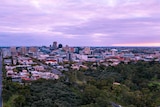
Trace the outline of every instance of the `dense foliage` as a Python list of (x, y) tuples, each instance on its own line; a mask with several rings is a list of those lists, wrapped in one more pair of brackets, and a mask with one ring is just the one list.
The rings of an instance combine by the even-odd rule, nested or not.
[[(91, 67), (86, 71), (82, 69), (78, 71), (73, 71), (65, 72), (65, 76), (58, 80), (38, 80), (30, 84), (32, 85), (21, 85), (17, 83), (13, 83), (8, 80), (4, 83), (3, 98), (5, 103), (5, 107), (63, 107), (112, 107), (113, 103), (127, 107), (156, 107), (160, 106), (160, 64), (157, 62), (139, 62), (137, 63), (124, 64), (122, 63), (117, 66), (113, 67), (113, 66), (106, 67), (102, 65), (96, 67), (96, 69)], [(89, 65), (91, 63), (85, 63)]]

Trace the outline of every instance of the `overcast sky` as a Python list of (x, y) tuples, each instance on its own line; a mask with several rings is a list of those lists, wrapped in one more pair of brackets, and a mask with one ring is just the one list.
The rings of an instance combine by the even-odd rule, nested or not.
[(29, 46), (34, 45), (47, 45), (52, 44), (53, 41), (57, 41), (58, 43), (67, 44), (71, 46), (160, 46), (160, 0), (0, 0), (0, 46), (20, 46), (25, 45)]

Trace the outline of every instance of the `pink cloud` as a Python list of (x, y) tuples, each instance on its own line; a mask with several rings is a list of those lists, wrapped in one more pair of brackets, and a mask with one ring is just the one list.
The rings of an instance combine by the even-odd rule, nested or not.
[[(160, 1), (158, 0), (111, 0), (113, 1), (107, 0), (46, 0), (48, 1), (40, 0), (23, 0), (19, 1), (15, 0), (1, 0), (0, 7), (0, 33), (8, 33), (8, 35), (13, 35), (9, 38), (15, 38), (14, 34), (28, 34), (35, 36), (41, 35), (43, 38), (47, 37), (66, 42), (68, 41), (60, 40), (64, 38), (70, 41), (78, 41), (76, 42), (69, 42), (73, 45), (81, 45), (82, 41), (86, 41), (85, 45), (93, 45), (109, 45), (111, 46), (115, 44), (120, 44), (118, 45), (124, 44), (133, 45), (136, 43), (141, 41), (143, 45), (148, 45), (145, 43), (153, 43), (149, 45), (159, 45), (160, 39), (159, 33), (160, 29), (160, 12), (158, 11), (160, 8)], [(47, 44), (50, 40), (47, 39), (43, 42)], [(99, 36), (95, 37), (95, 34), (101, 34), (104, 36)], [(4, 42), (7, 40), (7, 36), (6, 38), (2, 38)], [(45, 40), (37, 38), (37, 40), (41, 41)], [(97, 44), (96, 44), (95, 39), (96, 37)], [(58, 35), (56, 36), (50, 36), (52, 35)], [(79, 43), (78, 40), (81, 40)], [(144, 40), (140, 40), (143, 38)], [(27, 36), (24, 37), (27, 38)]]

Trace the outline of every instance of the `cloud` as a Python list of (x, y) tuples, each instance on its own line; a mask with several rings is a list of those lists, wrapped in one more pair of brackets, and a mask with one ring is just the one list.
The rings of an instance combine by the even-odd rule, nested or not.
[[(35, 41), (39, 41), (39, 42), (34, 43), (40, 45), (40, 43), (48, 45), (51, 40), (56, 40), (66, 44), (68, 43), (71, 45), (96, 45), (111, 46), (114, 44), (134, 44), (142, 42), (145, 44), (147, 43), (159, 45), (160, 39), (160, 12), (158, 11), (160, 8), (160, 1), (158, 0), (104, 0), (46, 0), (48, 1), (40, 0), (20, 0), (22, 1), (14, 0), (1, 0), (0, 7), (0, 36), (3, 41), (0, 45), (7, 44), (3, 42), (5, 42), (9, 39), (9, 40), (13, 39), (15, 44), (19, 45), (20, 44), (15, 38), (17, 34), (22, 38), (31, 39), (27, 42), (22, 42), (26, 45), (34, 42)], [(48, 39), (39, 39), (41, 38), (50, 38)], [(8, 43), (8, 45), (12, 45), (12, 43)], [(6, 37), (3, 36), (4, 32)], [(25, 35), (31, 35), (28, 37)]]
[(114, 44), (111, 46), (130, 46), (143, 47), (147, 46), (150, 47), (155, 47), (160, 46), (160, 43), (141, 43), (137, 44), (138, 43), (134, 44)]

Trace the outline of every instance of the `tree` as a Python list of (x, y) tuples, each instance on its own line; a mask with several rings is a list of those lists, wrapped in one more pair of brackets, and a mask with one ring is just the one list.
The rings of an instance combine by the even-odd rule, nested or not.
[(18, 97), (14, 99), (14, 103), (15, 107), (23, 107), (24, 102), (25, 104), (25, 100), (24, 96), (20, 95)]

